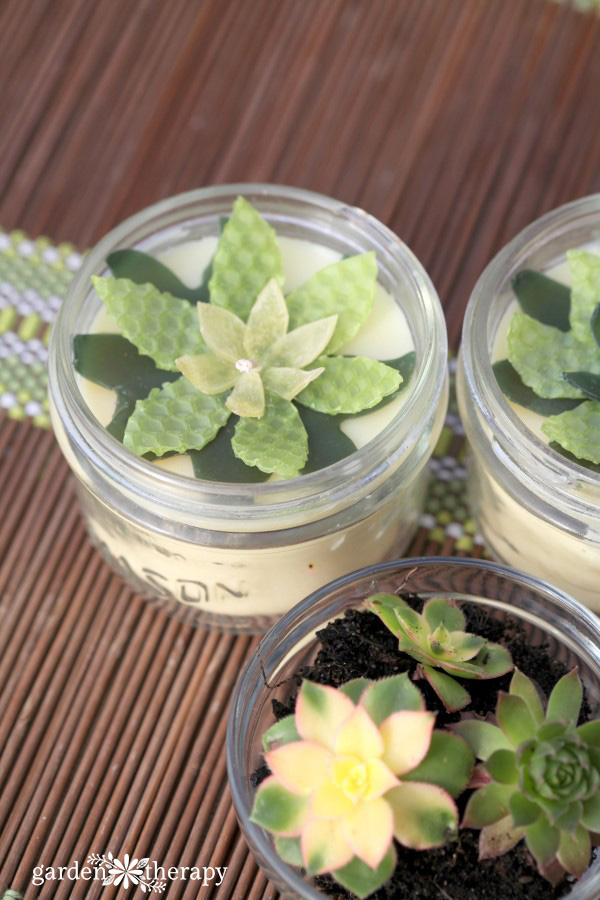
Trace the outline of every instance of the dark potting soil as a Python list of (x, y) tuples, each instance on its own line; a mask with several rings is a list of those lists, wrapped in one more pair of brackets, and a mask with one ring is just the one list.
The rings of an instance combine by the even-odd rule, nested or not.
[[(424, 852), (412, 851), (396, 844), (398, 863), (392, 879), (370, 897), (374, 900), (550, 900), (564, 896), (570, 889), (574, 879), (567, 879), (554, 888), (537, 871), (533, 860), (523, 842), (503, 856), (478, 862), (479, 830), (461, 829), (456, 841), (443, 848)], [(397, 640), (376, 615), (366, 611), (353, 610), (331, 623), (317, 635), (322, 646), (313, 665), (299, 670), (297, 682), (304, 678), (336, 687), (356, 677), (376, 679), (407, 671), (414, 677), (417, 665), (413, 659), (398, 649)], [(555, 682), (568, 671), (563, 664), (549, 656), (546, 648), (532, 646), (520, 623), (516, 620), (500, 623), (483, 610), (463, 607), (469, 630), (509, 647), (516, 666), (536, 682), (547, 697)], [(465, 682), (473, 700), (466, 710), (483, 716), (494, 712), (498, 690), (508, 690), (511, 673), (494, 680)], [(436, 727), (440, 728), (460, 718), (460, 713), (448, 713), (426, 681), (416, 682), (425, 697), (428, 710), (437, 711)], [(353, 896), (326, 875), (314, 879), (320, 891), (337, 900)], [(273, 700), (273, 712), (278, 719), (293, 712), (296, 699), (293, 695), (288, 705)], [(252, 780), (257, 785), (269, 772), (264, 765), (254, 773)], [(418, 610), (423, 605), (418, 597), (403, 595)], [(466, 803), (466, 796), (457, 801), (460, 819)], [(585, 701), (581, 719), (590, 716)]]

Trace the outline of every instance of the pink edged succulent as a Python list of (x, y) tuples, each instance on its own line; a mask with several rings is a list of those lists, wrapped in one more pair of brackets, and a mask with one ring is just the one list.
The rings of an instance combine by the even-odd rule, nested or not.
[(424, 850), (443, 845), (458, 832), (458, 813), (452, 797), (459, 795), (470, 779), (474, 758), (466, 743), (456, 736), (434, 730), (435, 714), (426, 710), (422, 696), (405, 673), (378, 681), (358, 679), (336, 689), (304, 680), (297, 699), (295, 714), (277, 722), (263, 737), (266, 762), (272, 774), (258, 787), (251, 819), (276, 835), (277, 852), (287, 861), (305, 868), (312, 875), (330, 872), (337, 881), (360, 897), (368, 896), (392, 875), (396, 862), (394, 840), (411, 849)]

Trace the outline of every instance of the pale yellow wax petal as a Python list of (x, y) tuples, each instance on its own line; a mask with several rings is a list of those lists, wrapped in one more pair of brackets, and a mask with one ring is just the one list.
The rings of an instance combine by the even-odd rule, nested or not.
[(337, 323), (338, 316), (334, 315), (301, 326), (290, 332), (274, 344), (269, 354), (269, 364), (275, 366), (302, 368), (311, 363), (324, 351), (331, 339)]
[(393, 774), (401, 775), (414, 769), (423, 759), (427, 753), (431, 742), (431, 737), (435, 721), (435, 713), (423, 711), (402, 710), (391, 715), (382, 723), (379, 730), (384, 743), (383, 760)]
[(242, 417), (260, 418), (264, 415), (265, 407), (265, 400), (263, 384), (259, 373), (255, 371), (242, 373), (226, 401), (226, 406), (234, 413)]
[(265, 754), (265, 760), (272, 773), (282, 785), (290, 791), (297, 794), (308, 795), (328, 777), (333, 757), (329, 751), (315, 743), (304, 741), (296, 741), (284, 745)]
[(333, 749), (335, 733), (341, 724), (352, 715), (355, 709), (353, 702), (345, 694), (331, 687), (318, 684), (305, 680), (302, 685), (296, 705), (295, 715), (296, 727), (302, 738), (319, 743), (328, 748)]
[(292, 400), (295, 397), (316, 378), (324, 372), (324, 368), (320, 367), (312, 370), (306, 370), (287, 367), (270, 367), (263, 372), (263, 380), (265, 388), (288, 400)]
[(355, 804), (346, 795), (340, 787), (328, 780), (324, 782), (315, 789), (311, 797), (310, 806), (310, 816), (315, 819), (332, 820), (340, 819), (350, 814), (355, 807)]
[(339, 869), (349, 863), (354, 853), (343, 833), (338, 822), (310, 820), (305, 823), (301, 836), (301, 848), (303, 860), (308, 871), (314, 875)]
[(228, 310), (208, 303), (200, 302), (197, 307), (201, 334), (209, 348), (222, 357), (234, 363), (238, 360), (245, 358), (244, 341), (246, 326), (244, 322)]
[(266, 353), (276, 342), (285, 336), (288, 327), (289, 315), (286, 301), (276, 280), (272, 278), (258, 296), (247, 320), (244, 340), (245, 356), (255, 360), (261, 360)]
[(357, 756), (363, 761), (368, 761), (382, 756), (384, 745), (383, 739), (377, 727), (363, 706), (358, 705), (354, 709), (351, 716), (339, 727), (335, 735), (334, 748), (336, 754), (344, 754)]
[(175, 362), (177, 367), (196, 389), (209, 395), (223, 392), (234, 386), (240, 375), (232, 363), (214, 354), (203, 354), (192, 356), (188, 355), (177, 358)]
[(343, 820), (342, 825), (343, 833), (355, 854), (371, 868), (375, 868), (380, 864), (392, 841), (393, 833), (393, 816), (391, 808), (383, 798), (379, 798), (357, 804), (352, 814)]

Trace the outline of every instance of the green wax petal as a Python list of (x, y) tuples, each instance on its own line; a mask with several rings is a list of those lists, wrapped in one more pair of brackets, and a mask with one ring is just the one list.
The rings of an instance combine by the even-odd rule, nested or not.
[(583, 403), (575, 409), (547, 419), (542, 426), (542, 430), (551, 440), (556, 442), (579, 459), (587, 460), (595, 464), (600, 464), (600, 402), (591, 400)]
[(138, 400), (126, 427), (123, 443), (126, 448), (139, 455), (150, 452), (160, 457), (168, 452), (184, 453), (189, 449), (200, 449), (213, 439), (229, 417), (229, 411), (224, 404), (222, 395), (209, 396), (197, 390), (183, 377), (158, 389), (153, 389), (145, 400)]
[(224, 228), (213, 259), (212, 274), (209, 285), (211, 304), (225, 308), (246, 320), (257, 297), (270, 279), (275, 278), (279, 284), (283, 285), (283, 274), (281, 254), (275, 231), (244, 198), (238, 197), (234, 204), (232, 214)]
[(385, 365), (396, 369), (399, 373), (402, 379), (396, 391), (383, 398), (380, 403), (369, 409), (352, 415), (359, 416), (373, 412), (384, 407), (395, 399), (409, 384), (416, 365), (416, 355), (414, 351), (410, 351), (402, 357), (394, 359), (387, 359), (382, 361)]
[(308, 456), (308, 437), (297, 410), (292, 403), (268, 393), (264, 417), (258, 418), (241, 418), (236, 427), (232, 445), (235, 455), (249, 466), (255, 466), (264, 472), (276, 473), (286, 478), (295, 477), (305, 464)]
[(580, 341), (589, 341), (590, 337), (592, 315), (600, 300), (600, 256), (581, 250), (574, 249), (567, 252), (567, 257), (571, 271), (572, 277), (570, 319), (573, 335)]
[(577, 340), (572, 332), (563, 332), (550, 326), (545, 325), (522, 313), (516, 313), (511, 320), (508, 336), (509, 352), (509, 360), (521, 377), (524, 383), (533, 389), (540, 397), (555, 398), (581, 398), (581, 393), (563, 378), (563, 373), (571, 371), (587, 371), (600, 375), (600, 355), (588, 328), (589, 340), (585, 343)]
[(293, 328), (318, 319), (337, 314), (338, 318), (336, 329), (327, 349), (329, 353), (333, 353), (351, 340), (366, 322), (372, 310), (377, 278), (377, 266), (375, 252), (370, 252), (346, 258), (324, 268), (286, 297)]
[(118, 324), (122, 334), (136, 346), (140, 352), (152, 358), (161, 369), (176, 371), (175, 358), (188, 354), (193, 355), (205, 351), (206, 347), (198, 328), (197, 313), (189, 302), (158, 291), (152, 284), (138, 285), (128, 279), (92, 277), (92, 281), (108, 312)]
[(402, 379), (398, 371), (382, 363), (367, 357), (322, 357), (315, 362), (326, 370), (297, 397), (299, 402), (317, 411), (332, 414), (352, 414), (375, 406), (386, 396), (396, 391)]

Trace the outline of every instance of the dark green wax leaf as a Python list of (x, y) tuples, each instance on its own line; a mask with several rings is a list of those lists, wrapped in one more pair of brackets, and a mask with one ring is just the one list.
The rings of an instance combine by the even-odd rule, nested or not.
[(399, 389), (396, 393), (400, 393), (407, 385), (414, 371), (416, 362), (416, 353), (412, 351), (403, 356), (392, 360), (381, 360), (387, 365), (399, 371), (403, 379), (403, 381)]
[(600, 473), (600, 464), (596, 464), (588, 460), (578, 458), (568, 451), (555, 441), (549, 442), (549, 447), (570, 461), (594, 472)]
[(597, 345), (600, 347), (600, 302), (595, 308), (592, 315), (591, 320), (591, 327), (592, 333)]
[(182, 376), (177, 372), (172, 372), (159, 369), (150, 357), (140, 354), (135, 345), (119, 334), (105, 333), (77, 334), (74, 339), (74, 366), (77, 372), (87, 379), (105, 387), (137, 399), (144, 399), (153, 387), (160, 387), (165, 381), (173, 381)]
[(412, 351), (399, 358), (388, 360), (381, 360), (386, 365), (395, 369), (399, 372), (403, 379), (397, 391), (383, 398), (378, 404), (371, 408), (349, 416), (344, 416), (344, 418), (353, 418), (367, 415), (386, 406), (393, 400), (408, 386), (416, 365), (416, 353)]
[(340, 430), (340, 423), (349, 416), (341, 415), (337, 416), (315, 411), (298, 404), (297, 408), (308, 435), (308, 458), (307, 462), (302, 470), (302, 474), (308, 474), (331, 465), (356, 451), (356, 447), (351, 439)]
[(119, 441), (122, 443), (127, 422), (134, 410), (137, 399), (130, 395), (124, 393), (118, 392), (114, 414), (110, 422), (106, 427), (108, 432)]
[(532, 270), (525, 269), (517, 273), (512, 280), (513, 290), (520, 305), (525, 313), (543, 323), (557, 328), (564, 332), (569, 331), (571, 327), (569, 318), (570, 308), (570, 291), (569, 287)]
[(153, 387), (160, 387), (165, 381), (172, 381), (180, 377), (179, 373), (160, 370), (151, 358), (141, 354), (133, 344), (120, 334), (77, 334), (74, 339), (74, 366), (76, 371), (85, 378), (106, 388), (116, 390), (117, 400), (113, 417), (107, 427), (109, 433), (122, 442), (128, 419), (132, 415), (137, 399), (145, 399)]
[[(115, 251), (107, 256), (106, 261), (114, 276), (129, 279), (137, 284), (149, 283), (154, 285), (159, 291), (169, 293), (176, 297), (187, 300), (193, 304), (200, 302), (208, 302), (210, 298), (208, 285), (212, 274), (212, 260), (208, 265), (203, 274), (202, 282), (197, 288), (189, 288), (165, 265), (154, 257), (141, 251), (130, 249), (124, 249)], [(219, 218), (219, 226), (221, 233), (229, 218), (224, 216)]]
[(600, 400), (600, 376), (589, 372), (582, 371), (580, 372), (565, 372), (564, 377), (572, 386), (578, 389), (587, 397), (593, 400)]
[(194, 304), (200, 301), (208, 300), (207, 288), (204, 276), (202, 284), (198, 287), (193, 289), (188, 287), (166, 266), (154, 257), (141, 251), (129, 249), (116, 250), (108, 256), (106, 261), (114, 276), (121, 278), (127, 278), (137, 284), (149, 283), (155, 286), (159, 291), (170, 294), (181, 299), (185, 299)]
[(239, 417), (232, 414), (226, 424), (218, 433), (216, 437), (201, 450), (191, 450), (187, 452), (191, 458), (196, 478), (204, 480), (240, 483), (258, 483), (266, 481), (270, 475), (261, 471), (256, 466), (248, 466), (234, 455), (231, 442)]
[(550, 416), (573, 409), (583, 401), (579, 399), (551, 398), (540, 398), (533, 390), (523, 383), (522, 379), (509, 360), (502, 360), (493, 364), (493, 370), (499, 385), (503, 392), (511, 401), (519, 404), (541, 415)]

